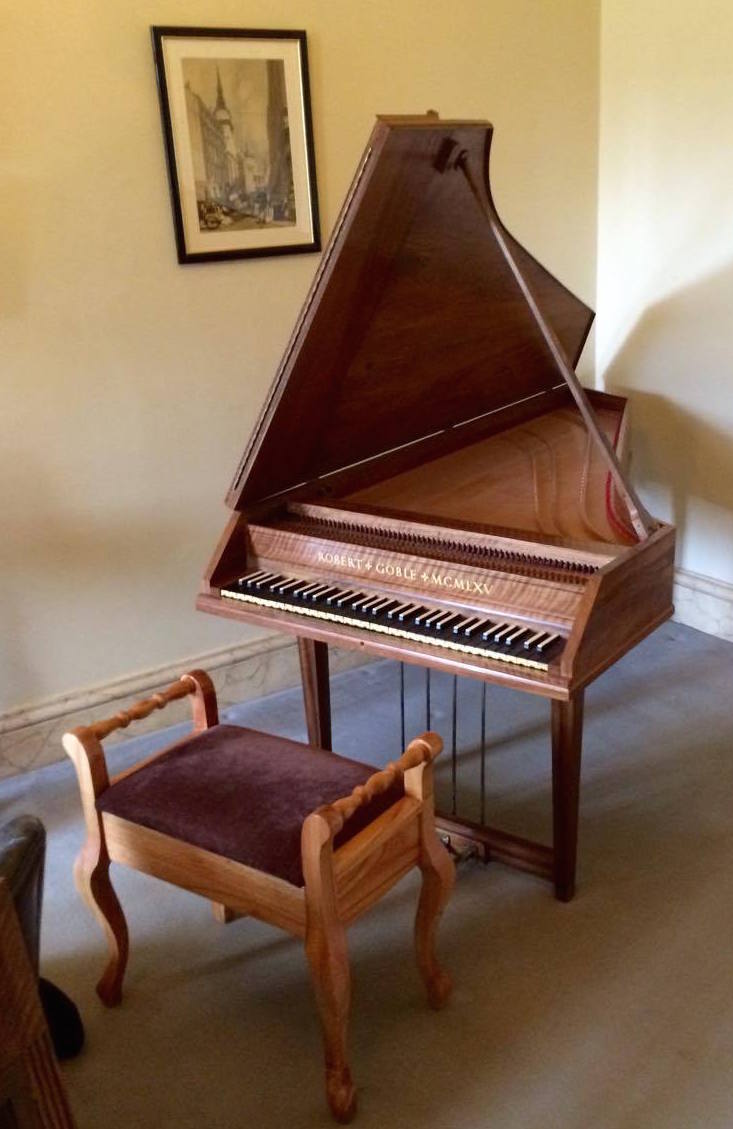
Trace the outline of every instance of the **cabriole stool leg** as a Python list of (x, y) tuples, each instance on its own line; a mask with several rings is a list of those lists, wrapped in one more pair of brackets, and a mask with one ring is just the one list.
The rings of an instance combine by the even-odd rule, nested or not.
[(334, 1117), (340, 1122), (345, 1123), (351, 1120), (356, 1110), (356, 1093), (347, 1059), (347, 1033), (351, 994), (349, 962), (344, 929), (337, 921), (326, 923), (322, 920), (308, 922), (305, 945), (322, 1026), (325, 1056), (327, 1099)]
[(418, 968), (425, 984), (430, 1006), (439, 1010), (446, 1002), (452, 990), (452, 979), (439, 965), (435, 950), (435, 940), (438, 923), (455, 883), (455, 867), (449, 855), (432, 830), (428, 830), (422, 845), (420, 864), (422, 875), (422, 885), (415, 922), (415, 942)]
[(77, 857), (74, 869), (75, 882), (78, 890), (100, 923), (105, 934), (110, 954), (110, 958), (103, 974), (96, 987), (100, 999), (108, 1006), (115, 1006), (121, 1002), (122, 984), (127, 963), (129, 948), (127, 924), (120, 904), (109, 878), (110, 861), (105, 846), (97, 839), (89, 839)]

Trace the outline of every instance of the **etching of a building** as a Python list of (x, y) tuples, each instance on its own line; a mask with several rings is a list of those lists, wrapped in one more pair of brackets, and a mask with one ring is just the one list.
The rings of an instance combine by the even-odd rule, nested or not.
[(220, 69), (216, 67), (216, 102), (209, 107), (189, 80), (185, 86), (186, 108), (196, 197), (202, 227), (234, 222), (265, 223), (291, 223), (295, 221), (294, 191), (284, 67), (281, 59), (248, 63), (241, 65), (265, 67), (267, 101), (261, 121), (266, 131), (264, 136), (250, 144), (251, 131), (240, 118), (235, 122), (224, 92)]

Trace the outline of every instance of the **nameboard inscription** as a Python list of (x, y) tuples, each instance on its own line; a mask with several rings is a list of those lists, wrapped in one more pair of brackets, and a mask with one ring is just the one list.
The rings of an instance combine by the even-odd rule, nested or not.
[(351, 571), (362, 575), (369, 574), (412, 583), (421, 583), (425, 586), (467, 594), (490, 595), (489, 585), (484, 581), (454, 572), (438, 570), (427, 566), (420, 567), (409, 563), (395, 563), (375, 558), (338, 551), (318, 550), (317, 561), (331, 569)]

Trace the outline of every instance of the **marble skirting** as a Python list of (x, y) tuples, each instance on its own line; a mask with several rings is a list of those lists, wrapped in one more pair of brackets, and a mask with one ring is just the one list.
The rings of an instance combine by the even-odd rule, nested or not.
[(676, 621), (726, 640), (733, 641), (733, 584), (722, 582), (687, 570), (677, 569), (675, 577), (675, 587), (674, 596)]
[[(300, 680), (298, 655), (295, 641), (279, 634), (249, 641), (235, 648), (226, 648), (67, 695), (56, 697), (26, 708), (9, 711), (0, 717), (0, 779), (54, 762), (64, 757), (60, 738), (69, 728), (108, 716), (128, 706), (136, 699), (166, 686), (186, 670), (201, 668), (207, 670), (214, 680), (222, 708), (297, 685)], [(675, 619), (685, 625), (733, 642), (733, 585), (683, 570), (677, 570), (675, 582)], [(135, 726), (135, 733), (146, 732), (182, 721), (188, 716), (188, 703), (182, 701), (174, 703), (163, 712), (157, 711)], [(331, 668), (335, 673), (371, 661), (364, 653), (331, 649)], [(120, 729), (110, 740), (127, 738), (129, 732)]]
[[(99, 686), (50, 699), (36, 705), (8, 712), (0, 717), (0, 779), (41, 767), (64, 758), (61, 736), (71, 728), (105, 718), (129, 706), (135, 701), (165, 687), (187, 670), (204, 669), (209, 673), (216, 687), (220, 709), (298, 685), (301, 680), (296, 640), (280, 635), (272, 635), (143, 672)], [(190, 714), (189, 703), (184, 698), (136, 723), (133, 730), (119, 730), (108, 739), (110, 743), (186, 720)], [(330, 669), (339, 673), (372, 660), (365, 653), (330, 648)]]

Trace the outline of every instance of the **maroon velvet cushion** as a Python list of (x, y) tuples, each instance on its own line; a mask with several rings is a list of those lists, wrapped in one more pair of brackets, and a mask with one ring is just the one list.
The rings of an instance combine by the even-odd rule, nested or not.
[[(183, 741), (147, 766), (111, 786), (99, 798), (97, 808), (299, 885), (304, 885), (301, 862), (300, 836), (303, 819), (319, 806), (345, 796), (377, 770), (373, 767), (292, 741), (236, 726), (221, 724)], [(400, 781), (356, 812), (336, 838), (336, 846), (348, 840), (404, 794)]]

